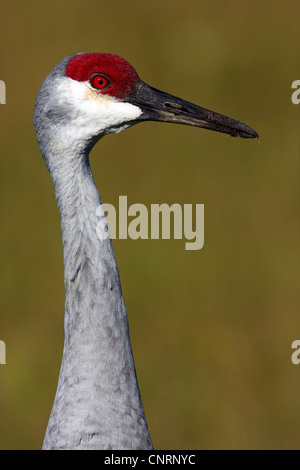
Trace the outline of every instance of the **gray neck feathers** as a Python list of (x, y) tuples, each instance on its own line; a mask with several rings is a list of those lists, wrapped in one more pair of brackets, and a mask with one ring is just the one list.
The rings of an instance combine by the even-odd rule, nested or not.
[(45, 127), (39, 126), (41, 109), (37, 106), (34, 121), (41, 151), (52, 177), (61, 218), (64, 264), (65, 294), (65, 318), (64, 322), (65, 336), (63, 356), (57, 390), (43, 446), (44, 449), (151, 449), (152, 447), (137, 382), (129, 335), (127, 315), (120, 284), (118, 271), (110, 238), (102, 240), (98, 238), (96, 228), (100, 220), (97, 210), (101, 203), (93, 178), (88, 159), (88, 148), (91, 143), (81, 147), (76, 143), (68, 145), (60, 139), (53, 124), (53, 114)]

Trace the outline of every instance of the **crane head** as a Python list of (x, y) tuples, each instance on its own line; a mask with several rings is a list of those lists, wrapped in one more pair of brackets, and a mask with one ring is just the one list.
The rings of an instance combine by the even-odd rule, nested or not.
[(259, 135), (250, 127), (239, 121), (204, 108), (154, 88), (142, 81), (135, 70), (127, 61), (116, 55), (103, 53), (79, 53), (67, 57), (61, 61), (45, 80), (39, 92), (36, 102), (34, 119), (38, 140), (40, 134), (50, 127), (54, 130), (53, 135), (63, 131), (63, 138), (65, 142), (72, 140), (77, 142), (84, 141), (91, 147), (102, 136), (109, 133), (118, 132), (139, 122), (148, 120), (177, 123), (204, 128), (244, 138), (255, 138)]
[[(151, 120), (179, 123), (205, 128), (245, 138), (259, 137), (255, 131), (241, 122), (203, 108), (149, 86), (141, 80), (133, 67), (125, 60), (115, 54), (96, 53), (84, 54), (78, 54), (69, 61), (66, 70), (66, 77), (79, 82), (84, 88), (84, 98), (95, 102), (99, 107), (106, 106), (107, 110), (111, 107), (112, 112), (123, 109), (124, 113), (120, 113), (125, 120), (127, 111), (129, 120), (133, 119), (138, 121)], [(118, 103), (119, 105), (115, 111), (113, 106)]]

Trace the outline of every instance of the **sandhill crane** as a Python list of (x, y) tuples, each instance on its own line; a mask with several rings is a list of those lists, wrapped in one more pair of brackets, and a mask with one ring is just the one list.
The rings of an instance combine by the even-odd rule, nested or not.
[(63, 248), (65, 292), (64, 348), (57, 389), (43, 445), (43, 449), (153, 449), (146, 421), (138, 385), (129, 334), (127, 314), (122, 294), (118, 270), (110, 238), (99, 239), (95, 231), (100, 218), (97, 214), (101, 201), (94, 182), (89, 162), (89, 153), (97, 141), (106, 134), (119, 132), (139, 122), (148, 120), (180, 123), (209, 129), (245, 138), (257, 138), (257, 134), (253, 129), (238, 121), (198, 106), (151, 87), (141, 81), (136, 71), (128, 62), (116, 55), (100, 53), (78, 53), (64, 58), (45, 79), (37, 96), (33, 120), (39, 147), (52, 179), (61, 220)]

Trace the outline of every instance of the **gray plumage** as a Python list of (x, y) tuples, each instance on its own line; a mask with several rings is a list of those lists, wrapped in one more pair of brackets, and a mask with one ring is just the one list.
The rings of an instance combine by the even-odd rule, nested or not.
[(68, 141), (65, 133), (59, 130), (63, 126), (68, 127), (77, 113), (69, 103), (62, 104), (56, 90), (60, 77), (64, 75), (66, 66), (72, 56), (63, 60), (45, 80), (37, 97), (34, 116), (34, 123), (39, 146), (52, 178), (61, 219), (64, 265), (65, 299), (65, 311), (64, 326), (65, 338), (62, 362), (56, 394), (43, 445), (43, 449), (151, 449), (152, 445), (145, 417), (137, 381), (129, 335), (127, 314), (122, 294), (117, 266), (110, 238), (99, 240), (96, 231), (99, 220), (97, 209), (101, 203), (89, 163), (90, 142)]
[(120, 131), (141, 121), (154, 120), (192, 125), (246, 138), (255, 138), (258, 134), (245, 124), (157, 90), (142, 82), (135, 71), (124, 59), (108, 54), (80, 54), (65, 57), (45, 80), (37, 96), (33, 121), (40, 150), (51, 176), (61, 220), (64, 265), (65, 303), (64, 329), (65, 337), (62, 362), (56, 394), (43, 445), (43, 449), (153, 449), (147, 425), (137, 381), (129, 334), (127, 314), (122, 294), (119, 275), (110, 238), (100, 238), (97, 230), (101, 217), (101, 201), (94, 182), (89, 162), (89, 151), (103, 135)]

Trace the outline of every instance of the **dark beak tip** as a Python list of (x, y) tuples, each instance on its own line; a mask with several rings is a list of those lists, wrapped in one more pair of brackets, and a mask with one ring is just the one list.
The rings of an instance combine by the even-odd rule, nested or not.
[(259, 134), (253, 129), (249, 128), (251, 129), (251, 132), (249, 136), (248, 134), (248, 138), (254, 139), (258, 139), (259, 138)]
[(249, 139), (257, 139), (259, 138), (259, 134), (253, 129), (249, 128), (249, 130), (240, 132), (237, 132), (237, 133), (232, 136), (234, 137), (239, 137)]
[(234, 137), (249, 138), (254, 139), (259, 137), (258, 133), (253, 129), (242, 122), (210, 110), (204, 108), (154, 88), (141, 81), (137, 85), (135, 92), (130, 101), (134, 104), (139, 106), (143, 111), (141, 120), (146, 120), (170, 122), (200, 127), (219, 132), (228, 134)]

